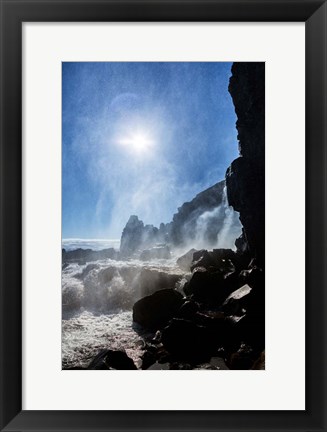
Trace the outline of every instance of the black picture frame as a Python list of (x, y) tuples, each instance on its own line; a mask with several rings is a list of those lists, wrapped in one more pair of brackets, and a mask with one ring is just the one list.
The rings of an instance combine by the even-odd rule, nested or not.
[[(162, 431), (230, 431), (261, 430), (327, 431), (326, 412), (327, 403), (326, 338), (327, 321), (326, 292), (326, 71), (326, 47), (327, 13), (326, 0), (176, 0), (170, 1), (122, 0), (118, 1), (102, 0), (1, 0), (1, 166), (0, 170), (1, 188), (1, 245), (0, 252), (1, 302), (0, 379), (1, 386), (0, 425), (1, 431)], [(99, 21), (198, 21), (305, 22), (306, 34), (306, 232), (306, 333), (306, 385), (306, 411), (22, 411), (22, 170), (22, 22), (32, 22)], [(296, 353), (293, 359), (288, 359), (289, 367), (296, 358)]]

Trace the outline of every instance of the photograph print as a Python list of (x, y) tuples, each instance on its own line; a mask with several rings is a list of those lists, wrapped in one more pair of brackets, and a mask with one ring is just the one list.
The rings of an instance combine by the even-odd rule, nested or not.
[(265, 370), (265, 62), (62, 62), (62, 370), (213, 370)]

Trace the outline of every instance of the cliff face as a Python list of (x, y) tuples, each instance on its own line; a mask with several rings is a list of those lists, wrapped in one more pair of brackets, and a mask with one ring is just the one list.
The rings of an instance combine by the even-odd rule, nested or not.
[(232, 75), (230, 79), (229, 90), (233, 100), (237, 117), (236, 125), (238, 132), (239, 147), (240, 157), (234, 160), (226, 172), (226, 181), (228, 201), (233, 208), (240, 213), (240, 219), (243, 226), (243, 240), (238, 240), (237, 245), (242, 245), (243, 250), (247, 249), (260, 265), (264, 265), (265, 235), (265, 63), (234, 63), (232, 67)]
[(217, 243), (217, 236), (225, 216), (224, 209), (221, 205), (223, 201), (223, 192), (225, 185), (225, 181), (222, 181), (200, 193), (192, 200), (183, 204), (173, 216), (173, 220), (171, 224), (169, 237), (172, 244), (176, 246), (181, 246), (193, 240), (197, 241), (197, 236), (202, 236), (205, 243), (209, 245)]
[[(205, 247), (215, 247), (220, 240), (224, 241), (228, 235), (233, 236), (233, 233), (239, 232), (240, 226), (237, 214), (231, 208), (227, 209), (227, 197), (225, 191), (225, 181), (221, 181), (200, 193), (189, 202), (184, 203), (173, 216), (172, 222), (165, 224), (161, 223), (159, 229), (150, 225), (145, 225), (139, 220), (137, 216), (131, 216), (123, 231), (121, 239), (121, 252), (123, 256), (130, 256), (136, 252), (148, 248), (152, 247), (159, 243), (168, 243), (174, 247), (183, 247), (189, 245), (202, 248)], [(234, 238), (239, 235), (235, 234)]]

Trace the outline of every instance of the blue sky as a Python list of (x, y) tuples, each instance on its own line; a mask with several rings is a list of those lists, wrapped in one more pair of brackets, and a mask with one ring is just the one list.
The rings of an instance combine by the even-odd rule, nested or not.
[(145, 222), (158, 226), (160, 222), (169, 222), (179, 206), (191, 199), (199, 192), (223, 179), (228, 165), (238, 154), (235, 124), (236, 118), (232, 101), (228, 91), (231, 63), (172, 63), (168, 62), (112, 63), (76, 63), (64, 62), (62, 68), (62, 238), (119, 238), (122, 230), (131, 214), (136, 214)]

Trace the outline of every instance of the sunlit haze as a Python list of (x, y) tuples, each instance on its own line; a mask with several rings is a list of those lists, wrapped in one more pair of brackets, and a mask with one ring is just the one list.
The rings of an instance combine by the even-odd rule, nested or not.
[(63, 238), (119, 238), (130, 215), (135, 214), (147, 224), (157, 225), (170, 222), (177, 208), (200, 192), (224, 178), (227, 167), (238, 155), (234, 108), (228, 89), (232, 63), (207, 63), (141, 62), (137, 63), (123, 62), (108, 63), (64, 62), (62, 68), (62, 203), (63, 213), (62, 218)]

